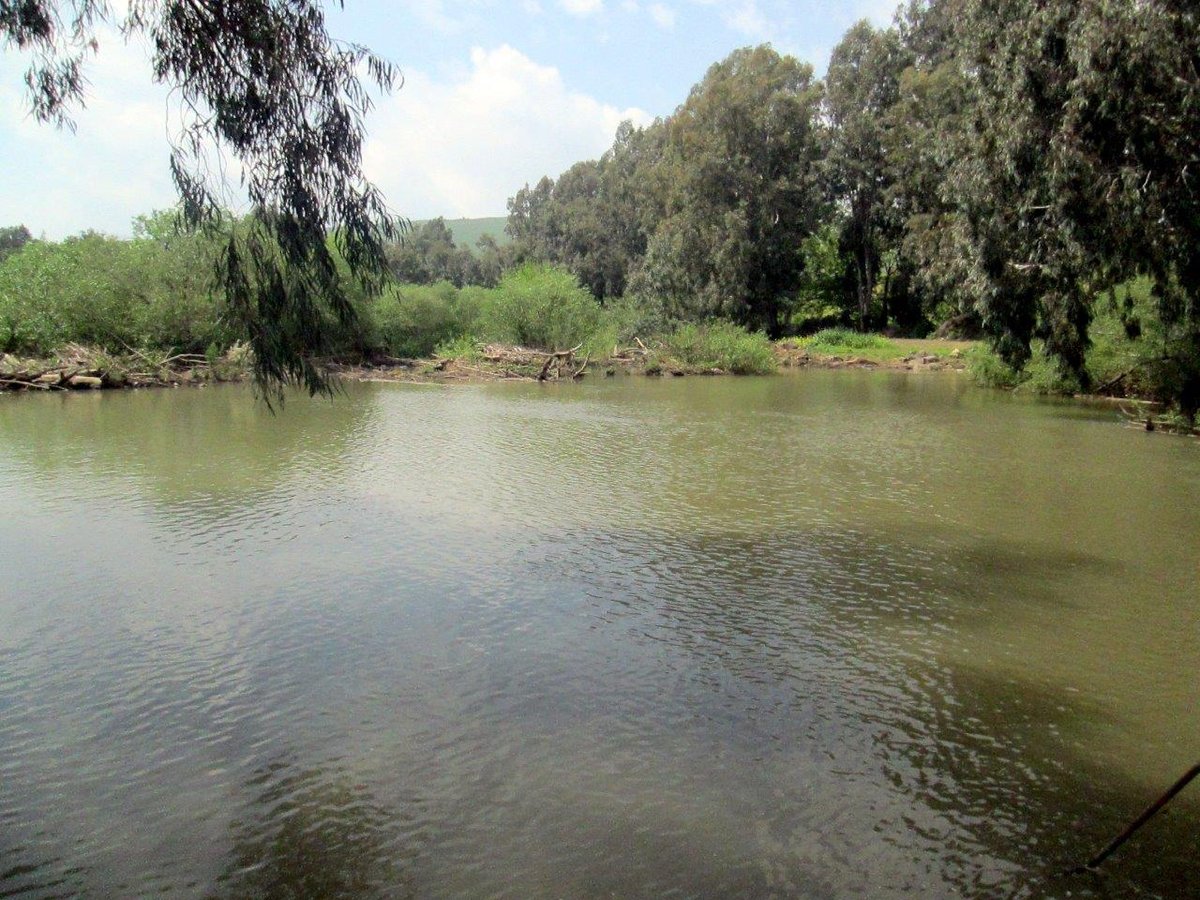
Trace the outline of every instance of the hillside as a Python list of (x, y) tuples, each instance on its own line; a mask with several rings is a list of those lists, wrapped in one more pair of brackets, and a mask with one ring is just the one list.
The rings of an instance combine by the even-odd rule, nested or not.
[[(485, 234), (491, 235), (501, 247), (511, 242), (504, 229), (507, 219), (504, 215), (495, 217), (465, 218), (445, 218), (445, 223), (453, 234), (456, 245), (475, 251), (476, 243), (481, 236)], [(421, 225), (421, 221), (414, 221), (413, 225)]]

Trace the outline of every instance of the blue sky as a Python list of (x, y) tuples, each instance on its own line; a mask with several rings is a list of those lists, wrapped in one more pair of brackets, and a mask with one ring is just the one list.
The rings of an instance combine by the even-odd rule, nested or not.
[[(410, 217), (504, 215), (506, 199), (523, 184), (604, 152), (622, 118), (642, 122), (671, 113), (709, 66), (737, 47), (764, 42), (811, 62), (820, 74), (839, 36), (860, 17), (887, 24), (896, 5), (888, 0), (840, 0), (834, 2), (755, 0), (522, 0), (516, 2), (417, 0), (346, 0), (346, 9), (329, 13), (334, 35), (363, 43), (397, 63), (406, 77), (404, 88), (381, 100), (369, 119), (365, 166), (398, 212)], [(0, 225), (24, 223), (35, 233), (57, 238), (91, 227), (126, 235), (133, 216), (174, 202), (166, 166), (171, 104), (167, 92), (149, 81), (145, 50), (108, 32), (89, 71), (88, 107), (76, 116), (77, 132), (60, 132), (30, 120), (20, 78), (26, 61), (9, 49), (0, 53)]]

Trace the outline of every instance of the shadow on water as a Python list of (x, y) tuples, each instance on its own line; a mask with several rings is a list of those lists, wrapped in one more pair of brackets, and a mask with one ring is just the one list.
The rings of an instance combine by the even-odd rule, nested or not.
[(403, 818), (373, 799), (370, 791), (343, 772), (322, 768), (303, 768), (293, 760), (278, 760), (261, 768), (242, 787), (253, 796), (253, 806), (229, 827), (233, 847), (226, 871), (220, 876), (214, 897), (229, 898), (384, 897), (401, 899), (419, 896), (402, 842)]
[(941, 671), (939, 688), (921, 699), (933, 713), (929, 733), (916, 741), (881, 735), (881, 754), (888, 777), (915, 800), (932, 809), (956, 809), (981, 849), (1020, 864), (1023, 871), (1013, 884), (1014, 893), (1032, 896), (1073, 892), (1075, 896), (1127, 897), (1136, 894), (1182, 897), (1195, 882), (1196, 852), (1200, 844), (1200, 803), (1196, 797), (1180, 797), (1103, 865), (1101, 874), (1065, 875), (1067, 871), (1087, 861), (1170, 785), (1153, 791), (1090, 758), (1070, 737), (1096, 721), (1096, 706), (1068, 693), (997, 678), (977, 670), (959, 667)]
[(70, 897), (82, 895), (86, 887), (86, 872), (79, 868), (63, 868), (63, 861), (60, 857), (41, 858), (29, 847), (19, 845), (8, 847), (0, 833), (0, 898), (21, 898), (30, 897), (45, 898)]
[[(727, 740), (802, 746), (809, 743), (849, 759), (862, 752), (899, 804), (863, 802), (883, 810), (874, 831), (905, 853), (935, 855), (941, 883), (970, 895), (1038, 896), (1071, 892), (1078, 896), (1179, 896), (1193, 883), (1200, 835), (1200, 797), (1182, 797), (1104, 866), (1104, 875), (1058, 878), (1060, 872), (1086, 861), (1168, 785), (1155, 791), (1087, 752), (1095, 730), (1113, 725), (1105, 702), (1080, 691), (1009, 668), (992, 669), (980, 659), (947, 657), (940, 651), (961, 632), (1035, 612), (1068, 619), (1077, 603), (1071, 578), (1119, 580), (1120, 564), (1077, 550), (930, 532), (919, 539), (828, 528), (805, 533), (742, 535), (580, 531), (564, 536), (560, 559), (539, 561), (540, 578), (553, 571), (566, 592), (573, 581), (588, 596), (598, 616), (638, 641), (661, 643), (691, 659), (691, 678), (728, 700), (700, 698), (711, 730), (721, 727), (720, 708), (761, 711), (749, 722), (736, 711), (729, 720)], [(798, 833), (820, 826), (797, 810), (780, 809), (766, 830), (786, 861)], [(840, 780), (843, 773), (830, 767), (815, 777)], [(1174, 748), (1184, 770), (1187, 748)]]

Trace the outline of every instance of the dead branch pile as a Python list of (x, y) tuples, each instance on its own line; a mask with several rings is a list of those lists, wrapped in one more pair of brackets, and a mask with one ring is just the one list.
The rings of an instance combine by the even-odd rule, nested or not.
[(543, 351), (516, 346), (512, 347), (490, 344), (483, 347), (478, 357), (479, 365), (471, 365), (468, 359), (439, 360), (436, 369), (451, 375), (458, 373), (468, 376), (541, 382), (553, 379), (582, 378), (591, 358), (586, 356), (578, 366), (574, 355), (581, 349), (582, 343), (568, 350), (558, 351)]
[(185, 380), (189, 371), (208, 366), (208, 360), (203, 355), (171, 352), (151, 355), (130, 348), (128, 355), (117, 357), (77, 345), (68, 345), (50, 360), (22, 360), (7, 354), (0, 356), (0, 390), (27, 390), (58, 391), (175, 383)]

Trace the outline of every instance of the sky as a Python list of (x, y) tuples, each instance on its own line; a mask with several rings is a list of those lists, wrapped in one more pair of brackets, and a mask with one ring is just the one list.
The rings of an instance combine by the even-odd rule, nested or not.
[[(897, 4), (891, 0), (521, 0), (346, 0), (344, 10), (329, 3), (329, 29), (335, 37), (363, 44), (397, 64), (405, 80), (400, 90), (380, 97), (368, 118), (364, 168), (398, 214), (411, 218), (505, 216), (507, 199), (522, 186), (604, 153), (622, 119), (641, 124), (672, 113), (709, 66), (740, 46), (764, 43), (811, 63), (819, 75), (845, 29), (861, 18), (887, 25)], [(14, 49), (0, 47), (0, 226), (24, 224), (36, 235), (56, 239), (91, 228), (126, 237), (136, 215), (172, 206), (175, 198), (167, 166), (170, 97), (164, 86), (152, 84), (146, 49), (106, 30), (88, 70), (87, 106), (74, 114), (74, 132), (39, 123), (30, 116), (22, 76), (29, 61)]]

